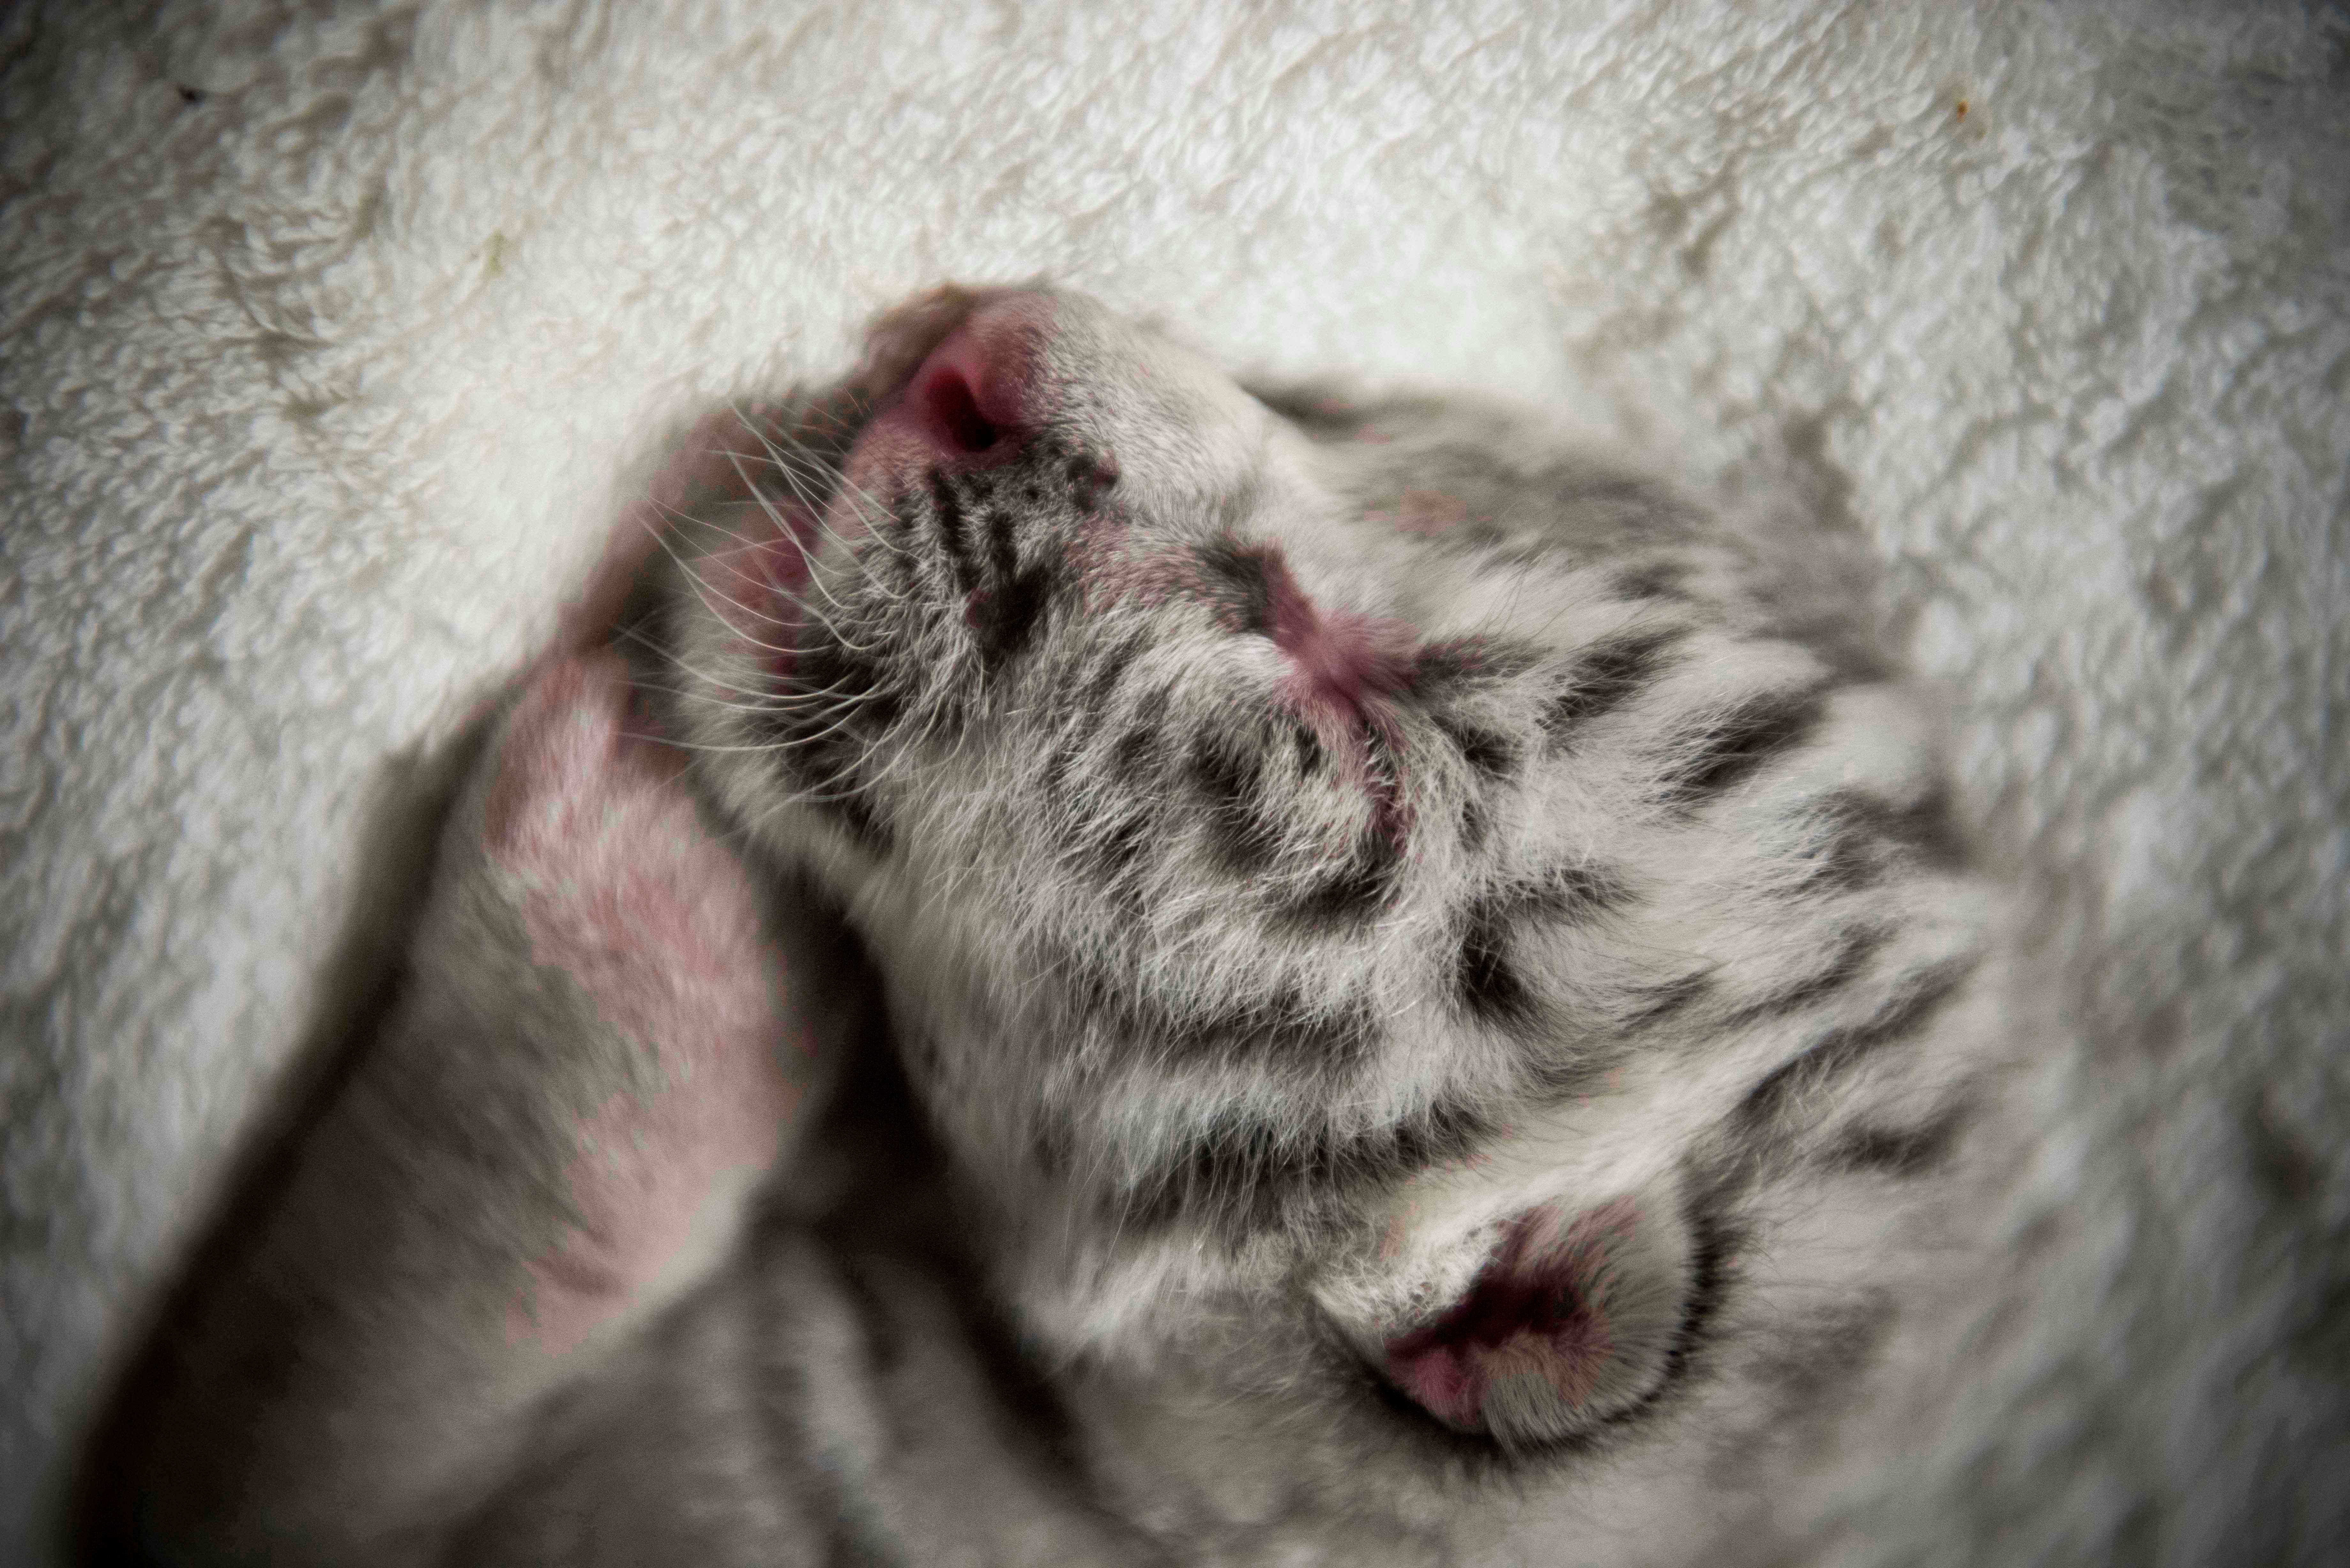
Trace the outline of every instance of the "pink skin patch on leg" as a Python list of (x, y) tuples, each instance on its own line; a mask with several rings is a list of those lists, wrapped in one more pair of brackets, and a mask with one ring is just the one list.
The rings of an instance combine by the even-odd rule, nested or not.
[(484, 813), (484, 850), (521, 885), (521, 913), (534, 963), (562, 971), (590, 1000), (598, 1016), (651, 1054), (659, 1088), (645, 1096), (622, 1091), (577, 1122), (578, 1153), (565, 1170), (577, 1226), (555, 1251), (527, 1263), (535, 1286), (509, 1306), (509, 1339), (536, 1338), (549, 1354), (563, 1355), (619, 1313), (681, 1252), (707, 1203), (774, 1163), (806, 1082), (806, 1034), (786, 1033), (784, 963), (764, 936), (757, 897), (735, 856), (703, 832), (693, 801), (680, 781), (681, 754), (645, 736), (622, 659), (605, 650), (553, 657), (533, 675), (504, 732)]
[(1570, 1408), (1587, 1402), (1616, 1348), (1607, 1306), (1614, 1289), (1612, 1254), (1631, 1237), (1638, 1217), (1631, 1199), (1620, 1199), (1564, 1222), (1555, 1209), (1543, 1208), (1518, 1219), (1461, 1300), (1434, 1322), (1386, 1343), (1387, 1373), (1394, 1385), (1449, 1426), (1470, 1431), (1483, 1427), (1483, 1407), (1494, 1384), (1506, 1376), (1539, 1377)]

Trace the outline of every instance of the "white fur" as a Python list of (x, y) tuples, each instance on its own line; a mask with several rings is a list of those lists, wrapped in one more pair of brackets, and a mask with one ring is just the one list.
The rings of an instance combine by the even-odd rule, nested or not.
[[(0, 943), (7, 1247), (0, 1298), (0, 1557), (30, 1560), (97, 1377), (210, 1197), (222, 1158), (289, 1058), (337, 928), (369, 903), (353, 849), (371, 812), (417, 792), (412, 758), (534, 644), (662, 442), (706, 402), (841, 363), (867, 311), (938, 276), (1053, 275), (1180, 322), (1227, 360), (1498, 387), (1643, 431), (1700, 467), (1787, 452), (1887, 550), (1917, 659), (1960, 699), (1958, 749), (1969, 808), (2046, 888), (2050, 967), (2070, 973), (2089, 1044), (2049, 1040), (2016, 1227), (2028, 1329), (1851, 1541), (1852, 1552), (1964, 1558), (2005, 1521), (2004, 1558), (2105, 1556), (2152, 1498), (2171, 1561), (2207, 1555), (2314, 1495), (2271, 1457), (2266, 1434), (2342, 1430), (2309, 1305), (2342, 1284), (2344, 942), (2350, 852), (2337, 735), (2350, 305), (2341, 25), (2281, 8), (1637, 5), (1428, 15), (1178, 7), (1148, 22), (1033, 5), (956, 20), (920, 5), (790, 13), (671, 4), (289, 16), (254, 2), (124, 35), (98, 6), (0, 19), (9, 205), (0, 230)], [(2274, 1201), (2253, 1163), (2264, 1149), (2310, 1197)]]

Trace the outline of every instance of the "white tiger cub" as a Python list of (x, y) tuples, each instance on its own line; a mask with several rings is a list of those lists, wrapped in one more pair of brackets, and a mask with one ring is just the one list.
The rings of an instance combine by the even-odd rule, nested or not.
[[(91, 1553), (290, 1561), (1736, 1562), (1833, 1554), (1838, 1505), (1934, 1419), (1918, 1366), (1950, 1353), (1991, 1104), (2012, 1037), (1996, 898), (1967, 870), (1917, 705), (1871, 657), (1825, 542), (1757, 535), (1573, 447), (1531, 416), (1465, 400), (1253, 394), (1167, 340), (1068, 292), (941, 290), (882, 318), (858, 378), (777, 414), (731, 498), (706, 492), (639, 601), (639, 684), (740, 857), (681, 826), (684, 786), (625, 740), (626, 685), (609, 656), (541, 673), (456, 815), (406, 1002), (283, 1184), (117, 1426)], [(741, 1192), (711, 1172), (773, 1166), (730, 1243), (678, 1264), (679, 1202)], [(600, 1121), (605, 1185), (577, 1175), (569, 1130), (694, 1080), (701, 1111)], [(887, 1053), (821, 909), (841, 906), (887, 995)], [(591, 1280), (541, 1265), (565, 1223), (596, 1238)], [(226, 1408), (239, 1435), (190, 1459), (191, 1411)], [(530, 1356), (495, 1314), (525, 1273), (534, 1296)], [(552, 888), (583, 910), (562, 940), (533, 910)], [(656, 838), (694, 860), (645, 893)], [(244, 1324), (291, 1310), (296, 1349)]]

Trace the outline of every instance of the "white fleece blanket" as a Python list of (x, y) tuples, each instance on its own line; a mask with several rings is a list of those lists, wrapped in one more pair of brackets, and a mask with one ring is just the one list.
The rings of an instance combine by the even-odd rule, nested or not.
[(2037, 1331), (1939, 1472), (1959, 1543), (2018, 1517), (2033, 1549), (2133, 1540), (2135, 1500), (2158, 1497), (2174, 1552), (2261, 1498), (2272, 1444), (2341, 1438), (2313, 1383), (2341, 1353), (2350, 1217), (2350, 1015), (2349, 689), (2350, 26), (2289, 9), (1596, 0), (1589, 4), (1107, 7), (639, 0), (494, 7), (233, 1), (135, 25), (71, 2), (0, 18), (0, 1089), (5, 1117), (0, 1292), (0, 1561), (36, 1560), (79, 1423), (330, 990), (331, 960), (375, 906), (363, 842), (402, 831), (432, 748), (539, 639), (667, 439), (715, 402), (846, 364), (867, 313), (931, 281), (1051, 275), (1167, 322), (1234, 365), (1475, 385), (1578, 406), (1710, 472), (1757, 453), (1806, 471), (1834, 517), (1878, 541), (1915, 661), (1955, 695), (1967, 805), (2046, 898), (2048, 950), (2075, 975), (2084, 1041), (2049, 1043), (2046, 1158), (2019, 1224), (2070, 1215), (2052, 1294), (2106, 1305)]

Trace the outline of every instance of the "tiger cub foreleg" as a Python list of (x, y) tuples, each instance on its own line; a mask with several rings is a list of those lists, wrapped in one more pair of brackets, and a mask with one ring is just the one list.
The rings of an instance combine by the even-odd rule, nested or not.
[[(625, 1347), (634, 1327), (685, 1291), (723, 1251), (746, 1193), (791, 1148), (816, 1070), (816, 1040), (837, 1025), (785, 973), (798, 909), (770, 907), (733, 853), (705, 832), (673, 749), (643, 735), (622, 659), (603, 651), (552, 657), (532, 674), (498, 724), (448, 824), (398, 1002), (251, 1213), (158, 1341), (152, 1368), (93, 1470), (94, 1556), (178, 1560), (402, 1562), (438, 1557), (461, 1520), (490, 1504), (553, 1417), (576, 1427), (579, 1385), (630, 1381), (626, 1365), (588, 1378)], [(700, 1408), (679, 1380), (679, 1423), (721, 1449), (726, 1411)], [(723, 1277), (685, 1316), (726, 1313)], [(657, 1389), (639, 1406), (659, 1426)]]

